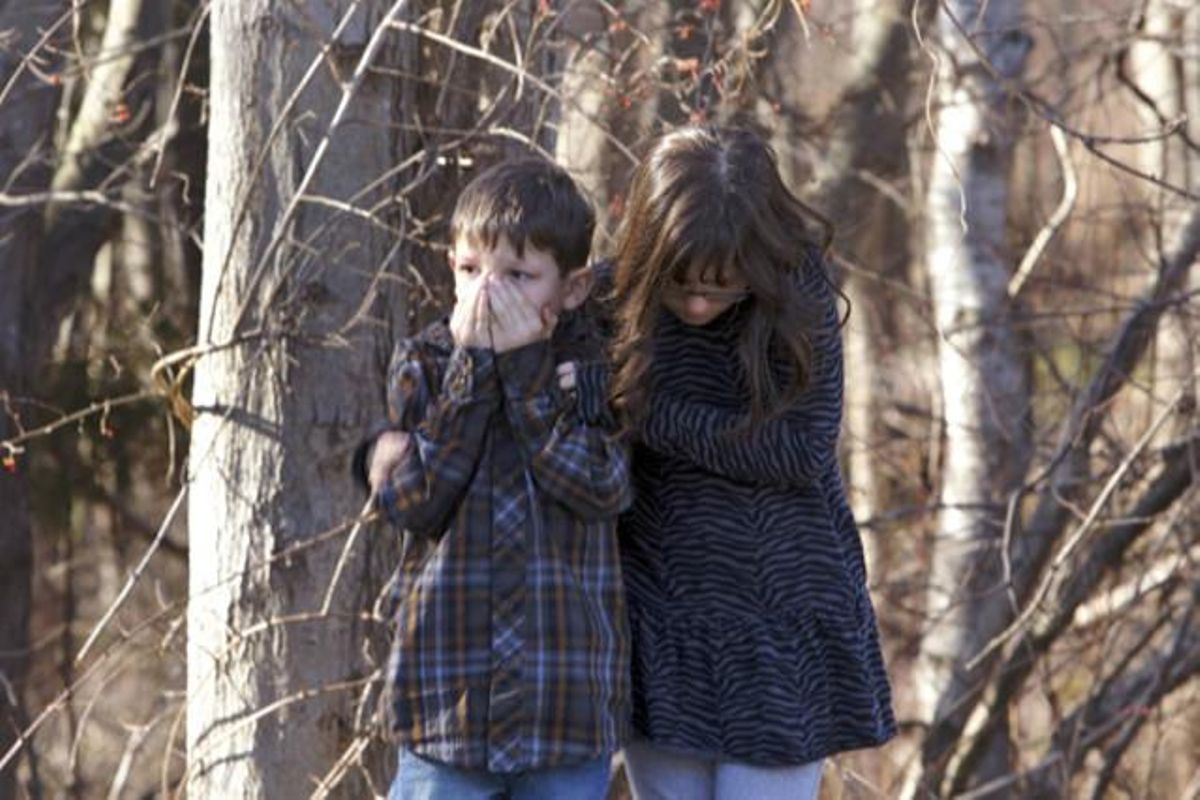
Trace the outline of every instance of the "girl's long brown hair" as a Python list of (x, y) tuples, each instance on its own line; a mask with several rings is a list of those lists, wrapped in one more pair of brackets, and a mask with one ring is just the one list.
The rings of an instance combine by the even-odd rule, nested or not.
[(804, 269), (822, 270), (823, 254), (831, 238), (831, 226), (823, 217), (795, 197), (782, 181), (772, 150), (758, 135), (743, 129), (695, 126), (677, 130), (658, 139), (634, 174), (616, 256), (615, 284), (617, 332), (613, 349), (614, 372), (612, 398), (627, 427), (636, 427), (646, 405), (656, 323), (661, 309), (663, 288), (694, 265), (703, 268), (702, 279), (724, 283), (734, 267), (750, 286), (752, 306), (740, 338), (739, 351), (750, 393), (750, 425), (782, 412), (804, 390), (812, 370), (813, 355), (809, 332), (819, 310), (797, 290), (797, 271)]

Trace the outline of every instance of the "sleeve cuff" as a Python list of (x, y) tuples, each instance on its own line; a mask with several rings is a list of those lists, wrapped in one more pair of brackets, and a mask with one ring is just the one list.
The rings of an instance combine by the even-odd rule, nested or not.
[(612, 414), (608, 400), (610, 385), (610, 370), (605, 362), (576, 362), (576, 402), (579, 415), (585, 423), (615, 429), (615, 420)]
[(374, 424), (366, 435), (355, 448), (351, 461), (351, 474), (357, 485), (367, 493), (370, 494), (369, 475), (370, 460), (376, 440), (380, 434), (394, 427), (387, 422), (380, 421)]
[(457, 402), (489, 398), (495, 395), (496, 358), (492, 351), (485, 349), (456, 347), (450, 356), (442, 385), (442, 396)]
[(506, 396), (513, 398), (527, 398), (544, 392), (556, 386), (554, 379), (555, 373), (555, 366), (551, 344), (545, 339), (496, 356), (497, 368)]
[(376, 506), (392, 524), (398, 527), (403, 527), (403, 521), (398, 513), (396, 501), (397, 495), (396, 489), (389, 480), (381, 489), (376, 498)]

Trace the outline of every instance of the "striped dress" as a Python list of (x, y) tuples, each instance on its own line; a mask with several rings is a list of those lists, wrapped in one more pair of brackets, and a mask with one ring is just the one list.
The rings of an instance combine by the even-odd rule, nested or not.
[(846, 501), (836, 456), (842, 401), (842, 359), (838, 316), (832, 292), (816, 270), (806, 269), (799, 286), (823, 311), (812, 335), (815, 368), (809, 387), (793, 409), (752, 432), (727, 434), (746, 414), (750, 393), (735, 350), (748, 303), (734, 308), (704, 327), (688, 326), (664, 310), (657, 332), (650, 407), (634, 451), (635, 503), (622, 518), (619, 532), (633, 640), (633, 724), (636, 732), (657, 745), (698, 755), (767, 766), (801, 764), (842, 751), (881, 744), (895, 734), (888, 680), (880, 652), (875, 617), (866, 588), (861, 540)]

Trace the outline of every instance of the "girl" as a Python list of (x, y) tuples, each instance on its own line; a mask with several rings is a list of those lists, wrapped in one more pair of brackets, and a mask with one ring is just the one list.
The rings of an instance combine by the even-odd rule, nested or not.
[(865, 579), (861, 542), (843, 491), (836, 455), (842, 403), (842, 351), (834, 295), (809, 223), (820, 219), (787, 190), (765, 142), (747, 131), (692, 127), (668, 134), (655, 145), (635, 174), (616, 260), (617, 335), (614, 354), (612, 398), (634, 439), (634, 505), (621, 521), (620, 540), (632, 629), (635, 739), (626, 750), (627, 769), (636, 798), (816, 798), (823, 758), (833, 753), (881, 744), (895, 734), (890, 695)]

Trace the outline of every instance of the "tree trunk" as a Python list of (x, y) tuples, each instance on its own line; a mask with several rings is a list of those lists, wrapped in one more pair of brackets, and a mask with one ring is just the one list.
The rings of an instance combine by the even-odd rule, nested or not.
[(562, 92), (572, 101), (564, 104), (561, 110), (555, 157), (588, 192), (596, 206), (599, 231), (611, 234), (611, 227), (608, 219), (613, 153), (605, 134), (605, 126), (619, 118), (618, 103), (613, 102), (613, 90), (605, 85), (604, 77), (609, 74), (615, 58), (603, 49), (585, 43), (606, 35), (608, 17), (598, 4), (571, 4), (563, 12), (562, 26), (570, 39), (582, 43), (567, 50), (567, 61), (562, 78)]
[[(138, 73), (137, 66), (153, 64), (153, 57), (138, 47), (149, 34), (146, 24), (150, 9), (144, 0), (113, 0), (107, 6), (103, 33), (97, 52), (88, 56), (95, 64), (88, 70), (77, 107), (68, 97), (61, 105), (57, 163), (49, 186), (53, 192), (99, 191), (119, 199), (120, 191), (112, 191), (135, 146), (147, 127), (132, 122), (152, 100), (148, 95), (150, 82), (130, 78)], [(120, 216), (107, 204), (56, 201), (47, 203), (38, 280), (29, 287), (31, 304), (41, 310), (48, 321), (65, 318), (87, 286), (98, 250), (112, 235)], [(39, 348), (32, 356), (37, 361), (50, 348), (49, 336), (38, 336)], [(47, 331), (53, 331), (56, 323), (44, 325)]]
[[(1161, 129), (1186, 113), (1195, 115), (1200, 109), (1189, 108), (1185, 78), (1185, 62), (1196, 58), (1186, 53), (1189, 40), (1184, 37), (1185, 16), (1200, 17), (1195, 8), (1188, 14), (1181, 5), (1170, 0), (1148, 0), (1144, 8), (1140, 37), (1130, 48), (1131, 79), (1141, 95), (1137, 108), (1140, 121), (1146, 132)], [(1194, 408), (1196, 393), (1196, 326), (1188, 312), (1188, 302), (1182, 301), (1163, 315), (1156, 336), (1153, 366), (1153, 387), (1144, 411), (1147, 421), (1159, 413), (1159, 404), (1169, 401), (1182, 389), (1192, 396), (1186, 408)], [(1142, 170), (1191, 191), (1200, 190), (1200, 178), (1190, 168), (1197, 157), (1188, 150), (1184, 137), (1178, 133), (1149, 140), (1139, 148)], [(1163, 249), (1177, 236), (1193, 202), (1147, 182), (1146, 196), (1149, 209), (1145, 249), (1154, 267), (1163, 257)], [(1190, 419), (1181, 414), (1176, 424), (1165, 426), (1156, 444), (1163, 445), (1188, 430)], [(1200, 289), (1200, 281), (1193, 279), (1184, 289)]]
[[(908, 168), (905, 120), (908, 110), (911, 27), (910, 0), (856, 0), (852, 43), (853, 59), (850, 75), (834, 106), (828, 147), (816, 167), (812, 201), (835, 225), (834, 251), (857, 267), (903, 282), (908, 260), (905, 213), (866, 179), (895, 183)], [(853, 270), (841, 275), (843, 289), (851, 299), (853, 312), (847, 324), (846, 395), (849, 487), (855, 514), (859, 519), (871, 518), (885, 506), (885, 485), (876, 448), (880, 438), (884, 375), (881, 368), (884, 343), (892, 341), (895, 304), (884, 296), (881, 282)], [(879, 551), (874, 536), (863, 536), (869, 576), (880, 574)]]
[[(190, 574), (188, 624), (187, 794), (191, 798), (307, 798), (355, 736), (350, 701), (372, 669), (361, 655), (364, 639), (384, 631), (364, 628), (354, 615), (370, 606), (395, 553), (388, 544), (359, 536), (326, 614), (322, 607), (347, 535), (316, 541), (354, 519), (364, 499), (349, 481), (348, 456), (370, 421), (383, 414), (374, 344), (351, 319), (362, 304), (373, 273), (387, 266), (385, 255), (395, 243), (391, 233), (363, 219), (366, 209), (385, 208), (394, 183), (354, 196), (399, 161), (392, 124), (403, 82), (385, 75), (356, 72), (360, 58), (377, 66), (393, 56), (399, 35), (379, 33), (382, 48), (372, 47), (385, 18), (404, 4), (365, 2), (336, 37), (332, 34), (350, 2), (281, 4), (267, 0), (218, 0), (212, 6), (209, 146), (204, 256), (198, 341), (219, 347), (196, 364), (189, 474)], [(323, 61), (275, 140), (267, 135), (316, 57)], [(354, 94), (343, 124), (336, 127), (327, 151), (318, 148), (345, 85)], [(301, 190), (365, 210), (333, 219), (328, 204), (290, 205)], [(324, 157), (306, 188), (301, 185), (317, 151)], [(335, 39), (324, 57), (314, 37)], [(346, 787), (349, 797), (367, 794), (365, 786)], [(281, 232), (286, 234), (272, 253), (270, 243)]]
[[(0, 758), (17, 742), (16, 734), (28, 724), (23, 708), (29, 645), (29, 620), (33, 563), (27, 467), (19, 458), (0, 470), (0, 597)], [(48, 177), (40, 168), (26, 169), (14, 180), (15, 171), (39, 160), (30, 157), (52, 124), (57, 90), (38, 79), (20, 63), (23, 56), (33, 50), (40, 36), (63, 11), (64, 3), (42, 3), (32, 9), (22, 2), (0, 0), (0, 30), (13, 35), (0, 52), (0, 87), (6, 86), (18, 69), (22, 71), (0, 109), (0, 184), (8, 194), (42, 190)], [(0, 207), (0, 441), (19, 431), (19, 414), (37, 366), (31, 362), (31, 328), (36, 323), (39, 331), (47, 329), (37, 315), (27, 314), (31, 278), (38, 266), (38, 248), (42, 227), (38, 207)], [(0, 772), (0, 800), (18, 797), (17, 769), (11, 765)], [(12, 455), (1, 451), (0, 458)]]
[[(1010, 102), (989, 69), (984, 69), (959, 27), (964, 28), (1003, 79), (1020, 74), (1031, 40), (1019, 30), (1021, 4), (1016, 0), (957, 0), (942, 5), (937, 24), (941, 54), (938, 67), (936, 139), (927, 203), (927, 261), (938, 333), (938, 353), (946, 436), (940, 512), (927, 601), (927, 627), (918, 664), (919, 703), (933, 726), (924, 744), (924, 790), (937, 794), (942, 760), (957, 735), (958, 707), (980, 672), (968, 674), (963, 665), (982, 647), (991, 628), (986, 620), (1007, 609), (999, 553), (1009, 494), (1020, 482), (1029, 457), (1028, 407), (1030, 400), (1026, 370), (1012, 326), (1006, 288), (1010, 273), (1005, 243), (1008, 184), (1013, 138)], [(979, 768), (973, 785), (1007, 771), (1006, 731), (1000, 731), (990, 757)]]
[[(108, 6), (104, 32), (100, 46), (94, 57), (96, 65), (91, 69), (78, 111), (73, 120), (62, 151), (63, 155), (50, 186), (56, 191), (76, 190), (91, 182), (89, 175), (100, 156), (100, 146), (113, 135), (113, 120), (124, 113), (121, 108), (123, 91), (137, 52), (135, 48), (140, 43), (140, 21), (143, 10), (143, 0), (111, 0)], [(52, 204), (46, 212), (52, 223), (58, 209)], [(101, 171), (106, 172), (112, 167), (101, 164)]]
[[(1200, 144), (1200, 60), (1195, 51), (1196, 43), (1200, 41), (1200, 7), (1194, 6), (1185, 12), (1183, 23), (1183, 41), (1191, 43), (1190, 57), (1184, 58), (1181, 65), (1184, 94), (1184, 103), (1187, 114), (1186, 129), (1191, 142)], [(1191, 147), (1188, 152), (1187, 169), (1188, 186), (1195, 187), (1200, 184), (1200, 150)]]
[[(631, 3), (611, 10), (602, 5), (565, 3), (563, 9), (562, 40), (581, 44), (566, 49), (567, 57), (561, 80), (563, 96), (570, 99), (562, 105), (555, 155), (594, 201), (601, 244), (597, 248), (598, 254), (610, 251), (623, 210), (625, 196), (636, 161), (630, 152), (654, 131), (660, 100), (655, 65), (664, 60), (669, 32), (666, 4)], [(646, 33), (644, 41), (634, 31)], [(624, 151), (613, 142), (625, 143)]]

